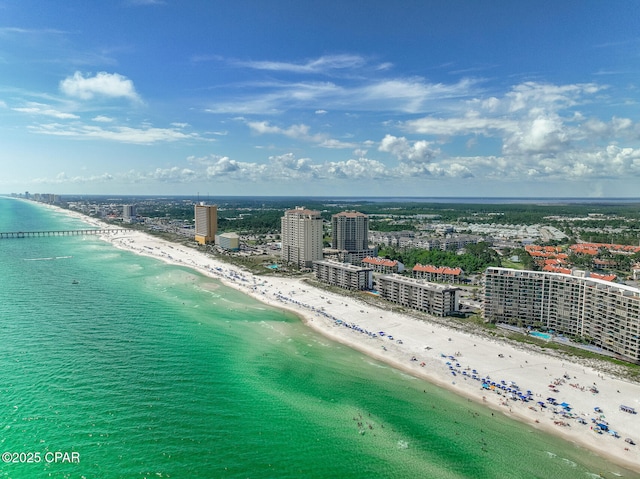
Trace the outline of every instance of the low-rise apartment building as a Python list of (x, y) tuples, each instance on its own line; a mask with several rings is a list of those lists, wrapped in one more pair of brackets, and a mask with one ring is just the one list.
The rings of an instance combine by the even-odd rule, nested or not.
[(375, 257), (377, 254), (377, 248), (368, 249), (360, 251), (352, 251), (324, 248), (323, 251), (323, 257), (326, 259), (330, 259), (341, 262), (356, 265), (360, 265), (363, 259), (370, 257)]
[(446, 285), (431, 283), (397, 274), (380, 276), (377, 280), (378, 289), (382, 297), (387, 300), (409, 308), (425, 312), (432, 315), (442, 317), (450, 315), (459, 311), (459, 288)]
[(418, 263), (414, 267), (412, 271), (413, 273), (413, 277), (417, 279), (423, 279), (427, 281), (434, 282), (460, 283), (463, 276), (462, 268), (451, 268), (444, 266), (437, 267), (432, 265), (422, 265)]
[(373, 272), (372, 268), (360, 267), (350, 264), (326, 260), (313, 261), (313, 268), (318, 280), (327, 284), (350, 290), (368, 290), (372, 289), (373, 283)]
[(391, 260), (383, 258), (377, 257), (367, 257), (362, 260), (361, 263), (363, 266), (370, 267), (376, 272), (387, 274), (394, 273), (398, 273), (404, 271), (404, 265), (396, 260)]
[(490, 267), (485, 271), (484, 286), (484, 317), (486, 321), (552, 330), (557, 333), (585, 340), (604, 350), (618, 355), (627, 360), (640, 363), (640, 289), (591, 277), (583, 271), (574, 271), (570, 274), (518, 270)]

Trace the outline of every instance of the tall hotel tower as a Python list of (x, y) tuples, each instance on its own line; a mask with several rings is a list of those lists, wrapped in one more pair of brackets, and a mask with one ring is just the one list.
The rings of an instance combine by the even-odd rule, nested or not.
[(332, 249), (351, 251), (360, 251), (368, 249), (368, 225), (369, 223), (368, 216), (362, 213), (352, 211), (350, 212), (343, 212), (332, 216)]
[(292, 210), (287, 210), (281, 220), (282, 250), (282, 258), (284, 262), (294, 263), (301, 267), (312, 268), (312, 262), (323, 258), (322, 250), (323, 244), (323, 222), (319, 211), (308, 210), (303, 207), (297, 207)]
[(331, 248), (340, 261), (357, 265), (360, 265), (364, 258), (377, 255), (377, 249), (368, 247), (369, 221), (368, 216), (362, 213), (353, 211), (345, 211), (332, 216), (331, 220), (332, 226), (332, 243)]
[(194, 214), (195, 220), (195, 241), (202, 245), (214, 242), (217, 231), (217, 205), (206, 205), (202, 202), (195, 206)]
[(123, 222), (126, 223), (131, 223), (134, 219), (136, 216), (136, 206), (134, 205), (123, 205)]

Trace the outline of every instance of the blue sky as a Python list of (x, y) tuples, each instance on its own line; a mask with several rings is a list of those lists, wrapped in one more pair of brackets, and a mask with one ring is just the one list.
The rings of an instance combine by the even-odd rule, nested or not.
[(499, 196), (640, 197), (640, 7), (636, 1), (394, 1), (216, 1), (160, 0), (58, 1), (0, 0), (0, 192), (49, 192), (62, 194), (263, 195), (366, 196)]

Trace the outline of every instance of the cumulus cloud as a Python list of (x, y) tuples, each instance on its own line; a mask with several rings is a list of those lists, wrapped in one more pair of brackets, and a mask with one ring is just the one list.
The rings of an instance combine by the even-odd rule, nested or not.
[(592, 95), (607, 88), (594, 83), (558, 85), (534, 82), (524, 82), (513, 87), (511, 91), (507, 93), (505, 98), (509, 104), (509, 111), (514, 112), (521, 110), (526, 110), (535, 105), (542, 107), (554, 109), (565, 108), (579, 104), (584, 99), (585, 95)]
[(72, 77), (68, 77), (60, 82), (60, 90), (68, 96), (85, 100), (89, 100), (95, 97), (124, 98), (138, 102), (140, 98), (137, 92), (132, 81), (126, 77), (117, 73), (100, 72), (93, 76), (85, 76), (77, 70)]
[(503, 151), (507, 154), (550, 154), (558, 152), (566, 146), (569, 140), (570, 135), (562, 121), (557, 115), (542, 115), (542, 114), (528, 121), (523, 121), (517, 129), (505, 137)]
[(191, 156), (186, 159), (194, 168), (198, 173), (199, 176), (209, 179), (217, 179), (228, 178), (246, 181), (255, 181), (265, 177), (267, 170), (266, 165), (252, 162), (244, 162), (233, 159), (227, 156), (222, 156), (213, 154), (203, 157), (199, 157)]
[(371, 179), (386, 179), (391, 176), (385, 164), (379, 161), (366, 158), (358, 158), (337, 162), (330, 162), (324, 165), (324, 169), (329, 177), (340, 179), (354, 180)]
[(432, 149), (429, 142), (422, 140), (414, 142), (413, 145), (404, 137), (397, 137), (387, 134), (380, 143), (379, 151), (388, 152), (400, 160), (417, 163), (430, 161), (437, 154), (437, 150)]
[(176, 182), (191, 181), (197, 178), (197, 173), (191, 169), (176, 167), (169, 168), (157, 168), (150, 173), (150, 179), (166, 182)]
[[(605, 87), (591, 83), (583, 84), (555, 85), (543, 83), (527, 82), (514, 86), (502, 96), (465, 100), (443, 117), (430, 116), (409, 120), (400, 124), (400, 128), (409, 133), (424, 138), (412, 144), (403, 137), (388, 135), (381, 141), (378, 150), (392, 155), (400, 161), (400, 168), (407, 174), (418, 168), (408, 160), (420, 157), (419, 141), (428, 142), (423, 148), (428, 164), (423, 160), (418, 170), (424, 174), (506, 180), (527, 178), (531, 180), (578, 180), (621, 177), (640, 174), (636, 147), (621, 148), (617, 144), (625, 139), (635, 145), (640, 137), (640, 126), (629, 118), (616, 117), (606, 120), (586, 115), (583, 111)], [(469, 153), (482, 153), (468, 156), (450, 156), (445, 153), (456, 148), (446, 148), (446, 144), (465, 144)], [(432, 153), (429, 146), (436, 139), (440, 145), (436, 155)], [(495, 140), (483, 142), (482, 137)]]
[(69, 176), (64, 172), (60, 172), (53, 178), (40, 177), (34, 178), (31, 182), (35, 184), (86, 184), (110, 182), (114, 179), (114, 176), (108, 173), (104, 173), (99, 175), (95, 175), (83, 176), (79, 175)]

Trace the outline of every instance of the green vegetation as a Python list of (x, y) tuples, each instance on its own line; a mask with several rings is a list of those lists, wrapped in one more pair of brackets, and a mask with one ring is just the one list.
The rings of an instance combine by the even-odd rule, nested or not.
[[(502, 266), (507, 268), (531, 270), (537, 270), (539, 269), (532, 256), (529, 255), (527, 251), (523, 248), (506, 248), (502, 250)], [(508, 259), (514, 256), (517, 256), (520, 262), (516, 264)]]
[(416, 231), (416, 227), (412, 224), (404, 222), (399, 224), (388, 221), (373, 221), (369, 223), (370, 230), (375, 231), (387, 232), (408, 231)]
[(268, 209), (270, 210), (250, 210), (250, 212), (239, 212), (236, 210), (226, 210), (218, 211), (218, 230), (221, 232), (237, 232), (254, 234), (276, 234), (280, 233), (281, 227), (281, 219), (284, 211)]
[(425, 265), (456, 267), (460, 267), (468, 274), (481, 272), (489, 266), (501, 266), (501, 261), (499, 255), (485, 242), (467, 245), (465, 254), (460, 255), (454, 252), (443, 251), (439, 250), (427, 250), (416, 248), (402, 249), (398, 249), (391, 247), (382, 248), (379, 252), (379, 256), (398, 261), (404, 264), (409, 269), (419, 263)]

